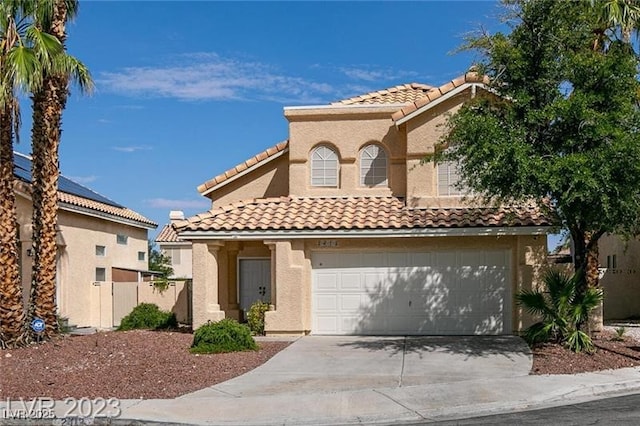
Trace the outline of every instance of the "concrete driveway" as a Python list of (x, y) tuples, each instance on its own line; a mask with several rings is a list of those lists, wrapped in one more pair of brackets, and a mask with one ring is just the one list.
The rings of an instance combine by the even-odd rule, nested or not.
[(457, 382), (470, 380), (508, 378), (528, 375), (532, 365), (532, 355), (527, 345), (521, 338), (513, 336), (421, 337), (309, 336), (298, 339), (263, 365), (243, 375), (209, 388), (182, 397), (204, 397), (222, 394), (239, 397), (293, 393), (332, 392), (350, 390), (398, 387)]

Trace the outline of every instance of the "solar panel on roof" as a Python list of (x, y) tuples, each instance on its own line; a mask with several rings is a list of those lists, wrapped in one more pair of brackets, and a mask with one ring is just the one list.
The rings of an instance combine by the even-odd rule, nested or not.
[[(58, 185), (60, 191), (88, 199), (116, 207), (121, 208), (125, 208), (123, 206), (61, 175), (60, 174)], [(14, 175), (20, 179), (28, 183), (32, 183), (31, 174), (31, 161), (29, 157), (19, 153), (15, 153), (14, 158)]]

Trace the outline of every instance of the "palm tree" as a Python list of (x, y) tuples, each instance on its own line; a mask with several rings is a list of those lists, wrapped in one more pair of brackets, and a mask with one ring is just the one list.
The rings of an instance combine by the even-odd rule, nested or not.
[[(46, 339), (58, 329), (56, 300), (57, 225), (59, 162), (59, 150), (62, 113), (65, 108), (68, 95), (68, 85), (70, 78), (84, 91), (90, 90), (93, 84), (87, 68), (75, 58), (66, 54), (56, 56), (56, 66), (44, 72), (42, 85), (33, 94), (32, 163), (33, 236), (34, 250), (29, 318), (37, 317), (45, 320), (46, 328), (43, 334)], [(65, 24), (69, 18), (75, 16), (78, 4), (76, 0), (55, 0), (40, 3), (34, 12), (36, 25), (57, 39), (63, 49), (66, 38)]]
[(636, 0), (591, 0), (592, 6), (596, 8), (597, 17), (599, 21), (600, 32), (598, 31), (598, 38), (593, 46), (597, 49), (605, 47), (600, 44), (607, 32), (611, 33), (614, 37), (619, 37), (623, 42), (630, 43), (632, 34), (638, 31), (640, 22), (640, 1)]
[(26, 325), (18, 256), (18, 230), (14, 184), (13, 139), (18, 137), (19, 121), (19, 103), (16, 95), (18, 91), (28, 92), (37, 88), (42, 82), (41, 78), (42, 72), (49, 64), (52, 56), (63, 51), (57, 40), (33, 27), (25, 14), (20, 1), (3, 0), (0, 4), (0, 225), (0, 332), (0, 347), (18, 346), (21, 342)]

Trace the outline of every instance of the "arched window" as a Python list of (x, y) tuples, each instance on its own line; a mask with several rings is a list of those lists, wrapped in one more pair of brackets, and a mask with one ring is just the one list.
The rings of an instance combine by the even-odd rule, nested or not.
[(338, 156), (333, 149), (325, 145), (321, 145), (313, 150), (311, 156), (311, 186), (330, 187), (338, 187)]
[(369, 187), (386, 186), (388, 185), (387, 169), (387, 156), (385, 151), (379, 146), (374, 144), (366, 145), (361, 151), (360, 156), (360, 185)]

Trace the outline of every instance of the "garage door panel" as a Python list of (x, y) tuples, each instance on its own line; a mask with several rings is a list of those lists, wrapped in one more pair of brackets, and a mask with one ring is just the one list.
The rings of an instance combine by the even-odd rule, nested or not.
[(363, 305), (363, 297), (359, 294), (346, 294), (339, 296), (340, 303), (339, 305), (341, 313), (350, 312), (356, 312), (356, 313), (360, 310)]
[(451, 251), (415, 252), (324, 253), (320, 261), (312, 254), (312, 265), (324, 264), (313, 270), (314, 321), (313, 332), (319, 334), (499, 334), (510, 331), (510, 253), (507, 249), (482, 252), (467, 250)]
[(339, 286), (338, 286), (340, 290), (349, 291), (354, 290), (359, 291), (361, 288), (361, 279), (362, 277), (360, 273), (356, 272), (344, 272), (339, 274)]
[(315, 277), (315, 282), (317, 290), (322, 292), (325, 291), (336, 291), (338, 288), (338, 277), (336, 273), (326, 272), (316, 272)]
[(320, 313), (323, 312), (336, 312), (338, 308), (338, 294), (318, 294), (314, 299), (316, 311)]
[(314, 326), (317, 334), (336, 334), (338, 331), (338, 322), (339, 318), (335, 316), (327, 316), (317, 315), (314, 321)]

